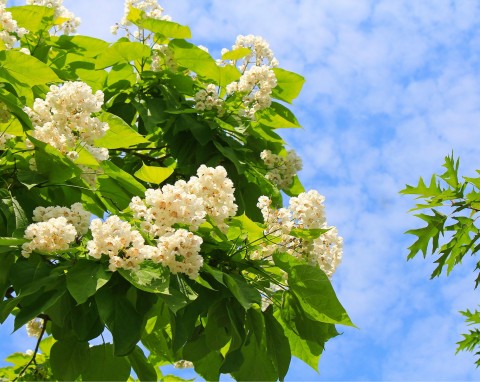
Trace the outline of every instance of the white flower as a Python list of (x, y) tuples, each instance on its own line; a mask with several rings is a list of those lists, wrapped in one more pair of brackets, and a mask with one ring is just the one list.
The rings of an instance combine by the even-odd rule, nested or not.
[(18, 27), (17, 22), (13, 20), (11, 12), (6, 11), (6, 1), (2, 1), (0, 4), (0, 39), (7, 50), (12, 48), (16, 44), (18, 40), (28, 33), (26, 29)]
[(43, 320), (41, 320), (36, 318), (27, 322), (26, 327), (26, 329), (28, 336), (33, 337), (40, 337), (41, 331), (42, 333), (43, 324)]
[(109, 256), (109, 270), (113, 272), (120, 268), (131, 270), (132, 269), (137, 269), (140, 263), (144, 261), (142, 249), (144, 246), (144, 239), (137, 230), (133, 230), (129, 223), (122, 221), (117, 215), (111, 215), (104, 223), (99, 219), (92, 220), (90, 227), (92, 234), (92, 239), (87, 244), (87, 248), (90, 256), (99, 259), (104, 255)]
[[(273, 209), (271, 205), (272, 201), (266, 196), (260, 196), (257, 205), (261, 210), (266, 228), (264, 233), (270, 238), (258, 246), (251, 256), (255, 259), (259, 259), (268, 257), (278, 250), (304, 260), (311, 265), (318, 266), (325, 272), (328, 277), (332, 276), (337, 267), (341, 263), (343, 247), (343, 239), (339, 236), (336, 227), (328, 226), (325, 218), (324, 197), (314, 190), (300, 194), (298, 197), (292, 197), (288, 208)], [(291, 232), (295, 228), (328, 230), (315, 239), (304, 239), (293, 236)]]
[(74, 242), (78, 232), (72, 224), (68, 223), (66, 217), (59, 217), (57, 218), (52, 218), (46, 221), (37, 223), (30, 224), (25, 231), (24, 238), (31, 241), (22, 244), (22, 255), (25, 257), (29, 257), (33, 250), (37, 250), (47, 252), (54, 252), (60, 250), (64, 250), (68, 249), (70, 244)]
[(62, 217), (66, 218), (68, 223), (73, 225), (76, 230), (78, 235), (85, 235), (88, 231), (90, 219), (91, 214), (83, 209), (82, 204), (77, 202), (73, 204), (70, 208), (58, 206), (40, 207), (35, 208), (33, 212), (33, 221), (38, 222), (42, 222), (47, 221), (52, 218)]
[(99, 162), (108, 159), (108, 149), (94, 147), (95, 140), (101, 138), (109, 128), (108, 124), (90, 115), (100, 111), (103, 104), (104, 94), (100, 91), (92, 92), (91, 86), (79, 81), (75, 82), (66, 82), (61, 85), (52, 85), (44, 100), (38, 98), (34, 100), (33, 108), (25, 107), (24, 110), (30, 118), (34, 127), (33, 137), (54, 147), (74, 161), (78, 158), (80, 151), (84, 149), (91, 153)]
[(158, 252), (152, 260), (168, 267), (173, 274), (182, 273), (186, 274), (192, 279), (198, 277), (200, 268), (203, 264), (203, 258), (199, 254), (201, 245), (203, 241), (202, 238), (184, 229), (179, 229), (171, 233), (160, 237), (157, 241)]
[(196, 110), (202, 111), (207, 110), (215, 110), (220, 117), (223, 113), (224, 107), (224, 101), (219, 97), (218, 92), (216, 85), (212, 84), (208, 84), (206, 89), (202, 89), (195, 94), (194, 98), (196, 102), (195, 106), (194, 106)]
[(302, 168), (302, 160), (296, 153), (294, 150), (289, 150), (286, 156), (283, 156), (274, 154), (269, 150), (263, 150), (260, 156), (269, 171), (265, 177), (281, 189), (288, 189), (291, 185), (294, 177)]

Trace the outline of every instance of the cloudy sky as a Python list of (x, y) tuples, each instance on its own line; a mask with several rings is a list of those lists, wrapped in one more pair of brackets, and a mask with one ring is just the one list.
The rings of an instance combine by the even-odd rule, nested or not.
[[(304, 166), (301, 176), (307, 188), (314, 188), (325, 195), (329, 223), (337, 226), (345, 240), (344, 261), (333, 278), (335, 289), (358, 329), (345, 329), (343, 335), (329, 342), (320, 362), (320, 375), (296, 360), (286, 380), (479, 380), (480, 372), (474, 368), (474, 358), (470, 353), (455, 354), (456, 344), (465, 328), (459, 310), (476, 307), (479, 298), (474, 290), (473, 261), (467, 261), (449, 276), (430, 281), (429, 276), (434, 267), (431, 258), (406, 261), (407, 248), (413, 240), (403, 232), (420, 224), (407, 213), (415, 201), (397, 194), (405, 185), (416, 183), (419, 177), (441, 172), (443, 157), (452, 152), (461, 157), (461, 164), (465, 175), (474, 175), (480, 156), (480, 3), (476, 0), (276, 0), (211, 1), (203, 0), (164, 0), (162, 5), (175, 21), (190, 26), (195, 43), (207, 46), (217, 57), (222, 47), (230, 48), (238, 34), (255, 34), (266, 38), (283, 68), (302, 74), (308, 80), (293, 109), (304, 128), (285, 132), (284, 136), (303, 158)], [(64, 5), (83, 19), (80, 33), (110, 39), (109, 27), (122, 17), (123, 0), (65, 0)], [(19, 334), (3, 344), (2, 353), (35, 346)], [(6, 324), (0, 330), (0, 335), (5, 339), (11, 328)]]

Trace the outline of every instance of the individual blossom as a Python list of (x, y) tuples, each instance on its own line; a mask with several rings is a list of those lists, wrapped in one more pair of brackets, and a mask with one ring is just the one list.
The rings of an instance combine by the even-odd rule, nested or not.
[(223, 116), (224, 112), (224, 101), (219, 97), (216, 85), (212, 84), (208, 84), (206, 89), (202, 89), (196, 93), (194, 97), (195, 103), (195, 109), (199, 111), (210, 111), (214, 110), (219, 117)]
[(172, 71), (176, 71), (178, 66), (174, 58), (173, 50), (168, 47), (168, 45), (162, 44), (154, 44), (152, 48), (152, 52), (151, 65), (150, 69), (157, 72), (164, 69), (168, 69)]
[(40, 337), (43, 327), (43, 320), (36, 318), (27, 322), (26, 327), (26, 329), (28, 336), (33, 337)]
[(77, 232), (77, 235), (83, 235), (88, 232), (90, 219), (91, 214), (87, 211), (84, 210), (81, 203), (78, 202), (73, 204), (70, 208), (58, 206), (39, 207), (35, 208), (33, 212), (33, 216), (32, 220), (36, 222), (40, 222), (47, 221), (52, 218), (63, 217), (67, 218), (67, 223), (72, 224), (75, 228)]
[(24, 28), (18, 27), (17, 23), (12, 17), (11, 12), (6, 11), (6, 0), (0, 0), (0, 39), (3, 43), (5, 49), (12, 49), (19, 39), (29, 32)]
[(78, 232), (72, 224), (68, 223), (66, 217), (59, 217), (57, 218), (52, 218), (46, 221), (37, 223), (30, 224), (25, 230), (24, 239), (30, 240), (22, 245), (22, 255), (28, 258), (32, 252), (36, 250), (46, 252), (52, 252), (69, 249), (70, 244), (74, 242)]
[(285, 156), (274, 154), (269, 150), (265, 150), (259, 155), (264, 162), (268, 170), (266, 178), (276, 185), (279, 189), (288, 189), (291, 185), (295, 176), (302, 168), (302, 160), (296, 153), (294, 150), (289, 150)]
[(184, 229), (178, 229), (157, 239), (157, 244), (158, 250), (156, 257), (150, 258), (154, 261), (168, 267), (171, 273), (175, 274), (180, 273), (186, 274), (192, 279), (198, 277), (200, 268), (203, 264), (203, 257), (199, 254), (202, 242), (202, 238)]
[[(266, 240), (253, 252), (252, 257), (257, 259), (269, 257), (276, 251), (287, 253), (306, 262), (311, 265), (318, 265), (328, 277), (332, 276), (341, 261), (343, 252), (343, 239), (339, 236), (336, 227), (328, 226), (325, 218), (324, 197), (314, 190), (302, 193), (296, 197), (292, 197), (287, 208), (273, 209), (271, 199), (265, 196), (260, 197), (257, 205), (260, 209), (264, 219)], [(319, 229), (325, 231), (314, 239), (301, 238), (292, 234), (292, 229)]]
[(137, 269), (140, 263), (144, 261), (144, 252), (141, 251), (144, 246), (144, 239), (138, 231), (133, 229), (130, 224), (121, 220), (117, 215), (112, 215), (103, 222), (99, 219), (92, 220), (90, 227), (93, 239), (87, 242), (88, 255), (100, 260), (103, 254), (109, 258), (109, 270), (113, 272), (120, 268), (130, 270)]
[(44, 6), (55, 9), (54, 18), (64, 21), (58, 26), (56, 26), (58, 32), (67, 35), (75, 33), (79, 26), (81, 21), (79, 17), (76, 17), (73, 13), (63, 6), (63, 0), (27, 0), (26, 3), (28, 5), (33, 5)]

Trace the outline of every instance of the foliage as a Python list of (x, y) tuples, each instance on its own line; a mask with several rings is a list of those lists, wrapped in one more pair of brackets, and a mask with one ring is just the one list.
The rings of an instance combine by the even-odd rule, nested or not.
[[(476, 255), (480, 247), (480, 233), (477, 221), (480, 210), (480, 176), (459, 178), (459, 159), (455, 159), (452, 155), (446, 157), (443, 165), (445, 172), (439, 175), (433, 175), (428, 186), (421, 177), (417, 186), (407, 186), (401, 193), (407, 195), (416, 195), (421, 201), (413, 210), (431, 211), (414, 215), (427, 223), (424, 227), (410, 230), (406, 232), (417, 237), (415, 241), (409, 248), (408, 259), (414, 258), (420, 251), (425, 258), (428, 252), (437, 256), (435, 261), (437, 265), (430, 278), (438, 277), (445, 269), (447, 276), (458, 265), (467, 254)], [(474, 329), (463, 335), (464, 339), (458, 343), (457, 352), (463, 350), (474, 351), (480, 356), (480, 333), (478, 329)], [(470, 325), (476, 325), (480, 324), (479, 312), (472, 313), (468, 310), (460, 313), (466, 317), (466, 322)], [(478, 261), (475, 270), (477, 274), (475, 282), (476, 289), (480, 282), (480, 261)], [(480, 366), (480, 357), (476, 363)]]
[[(127, 35), (112, 44), (89, 36), (50, 34), (69, 22), (68, 13), (59, 16), (50, 7), (34, 5), (4, 8), (28, 34), (9, 34), (18, 38), (17, 46), (0, 50), (0, 99), (3, 112), (0, 127), (0, 285), (0, 323), (14, 315), (14, 331), (26, 326), (39, 339), (34, 353), (15, 353), (6, 359), (14, 365), (0, 369), (0, 380), (127, 380), (133, 371), (139, 380), (177, 380), (171, 376), (162, 376), (160, 365), (192, 363), (196, 372), (208, 380), (218, 380), (221, 374), (230, 374), (237, 380), (284, 380), (292, 354), (316, 369), (326, 342), (339, 334), (334, 325), (353, 325), (338, 299), (320, 263), (308, 263), (295, 249), (281, 246), (277, 232), (270, 232), (256, 204), (260, 196), (267, 196), (275, 208), (282, 207), (282, 193), (299, 198), (305, 192), (296, 174), (283, 189), (267, 177), (270, 168), (260, 158), (264, 150), (287, 159), (286, 144), (275, 129), (300, 126), (292, 111), (278, 101), (290, 103), (298, 95), (304, 80), (293, 72), (249, 61), (241, 72), (235, 64), (255, 52), (251, 46), (232, 50), (218, 63), (208, 52), (185, 40), (191, 37), (189, 28), (131, 7), (126, 16)], [(297, 245), (307, 248), (318, 239), (328, 250), (327, 227), (303, 223), (304, 217), (294, 216), (289, 233)], [(247, 91), (230, 91), (227, 85), (237, 82), (240, 86), (252, 66), (258, 69), (255, 75), (267, 77)], [(155, 207), (148, 195), (171, 195), (172, 199)], [(264, 243), (278, 244), (274, 254), (262, 255)], [(161, 225), (157, 219), (164, 211), (174, 223)], [(327, 262), (327, 252), (308, 255)], [(62, 98), (66, 94), (77, 101), (73, 106)], [(191, 214), (191, 220), (181, 220), (178, 214)], [(108, 330), (113, 343), (102, 340)], [(274, 88), (269, 94), (267, 80)], [(191, 249), (202, 244), (198, 253)]]

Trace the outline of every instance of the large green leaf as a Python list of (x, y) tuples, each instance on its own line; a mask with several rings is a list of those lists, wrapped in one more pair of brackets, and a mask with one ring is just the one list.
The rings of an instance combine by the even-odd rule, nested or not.
[(90, 362), (88, 368), (82, 372), (82, 381), (126, 381), (129, 376), (131, 367), (127, 357), (123, 357), (115, 356), (113, 352), (113, 348), (112, 344), (107, 343), (100, 345), (94, 346), (89, 349)]
[(163, 183), (169, 176), (173, 174), (174, 170), (173, 168), (150, 166), (146, 165), (143, 163), (141, 168), (135, 172), (135, 176), (139, 179), (144, 181), (148, 183), (157, 184), (157, 185)]
[(134, 177), (111, 162), (109, 161), (103, 161), (101, 166), (105, 173), (107, 175), (116, 182), (124, 189), (131, 194), (137, 196), (143, 196), (146, 189), (142, 184), (137, 181)]
[(258, 122), (264, 125), (274, 128), (292, 128), (301, 127), (298, 121), (294, 115), (289, 109), (277, 102), (272, 102), (271, 106), (268, 108), (257, 112), (256, 115)]
[(224, 274), (224, 281), (230, 291), (245, 309), (247, 310), (254, 304), (261, 305), (261, 298), (260, 294), (257, 289), (247, 283), (243, 277), (233, 274)]
[(8, 50), (0, 52), (0, 80), (4, 80), (14, 85), (18, 83), (26, 85), (31, 88), (35, 85), (41, 85), (54, 82), (60, 82), (60, 79), (50, 67), (41, 61), (34, 57), (20, 52), (18, 51)]
[(127, 148), (141, 144), (148, 144), (152, 143), (149, 141), (132, 128), (121, 118), (113, 114), (107, 112), (103, 112), (97, 117), (103, 122), (108, 122), (109, 128), (103, 137), (96, 140), (94, 145), (111, 149)]
[(288, 339), (284, 332), (283, 328), (271, 313), (274, 309), (270, 308), (264, 315), (266, 332), (267, 348), (277, 371), (279, 380), (283, 381), (288, 371), (291, 358), (291, 351)]
[(71, 53), (75, 53), (82, 56), (89, 57), (94, 57), (103, 52), (109, 47), (109, 43), (103, 40), (96, 38), (88, 36), (78, 35), (69, 36), (65, 35), (61, 35), (56, 39), (52, 37), (53, 41), (55, 41), (55, 45)]
[(82, 342), (74, 340), (66, 340), (64, 341), (58, 341), (53, 344), (50, 354), (50, 363), (54, 377), (59, 380), (70, 381), (76, 380), (84, 370), (88, 370), (91, 357), (90, 356), (90, 351), (88, 342)]
[(218, 84), (219, 80), (219, 68), (213, 58), (206, 52), (199, 48), (195, 45), (184, 40), (175, 39), (170, 42), (169, 47), (174, 51), (174, 58), (177, 63), (182, 66), (189, 69), (207, 81), (211, 81)]
[(288, 281), (290, 289), (298, 299), (299, 303), (308, 316), (312, 319), (321, 322), (354, 326), (345, 310), (338, 300), (332, 286), (330, 281), (323, 271), (316, 267), (308, 265), (296, 265), (291, 268), (289, 274)]
[(102, 53), (97, 56), (96, 63), (96, 69), (101, 69), (122, 63), (129, 63), (138, 60), (143, 60), (149, 57), (151, 53), (151, 49), (146, 45), (139, 42), (119, 41), (106, 48)]
[(95, 294), (95, 298), (100, 316), (105, 322), (108, 328), (112, 334), (114, 346), (114, 355), (119, 356), (127, 355), (133, 350), (140, 339), (142, 330), (142, 318), (137, 312), (131, 302), (127, 299), (125, 295), (115, 290), (115, 286), (112, 288), (102, 288)]
[(152, 381), (157, 380), (157, 374), (153, 365), (149, 362), (141, 348), (137, 345), (134, 350), (127, 356), (133, 369), (137, 376), (141, 382), (146, 381)]
[(169, 272), (168, 268), (150, 261), (145, 261), (140, 264), (139, 269), (132, 271), (122, 269), (118, 270), (120, 274), (133, 285), (137, 288), (144, 291), (152, 293), (168, 293), (169, 287), (170, 272)]
[(164, 37), (171, 38), (191, 38), (191, 34), (190, 30), (188, 26), (184, 26), (174, 22), (164, 20), (160, 20), (152, 18), (147, 17), (144, 11), (137, 9), (131, 6), (128, 14), (126, 18), (130, 21), (141, 28), (144, 28)]
[(74, 299), (80, 304), (84, 303), (89, 297), (94, 295), (98, 289), (99, 289), (108, 282), (112, 274), (111, 272), (105, 270), (104, 265), (96, 261), (83, 259), (81, 259), (71, 268), (70, 268), (66, 276), (67, 288)]
[(16, 96), (2, 88), (0, 88), (0, 99), (8, 108), (13, 115), (15, 115), (22, 125), (24, 130), (32, 130), (33, 128), (31, 121), (27, 114), (23, 110), (23, 104)]
[(35, 145), (35, 156), (37, 168), (40, 173), (48, 175), (49, 180), (53, 183), (61, 183), (72, 178), (81, 176), (82, 171), (65, 156), (53, 147), (30, 136), (29, 137), (30, 141)]
[(30, 32), (35, 32), (43, 30), (47, 30), (53, 26), (53, 22), (55, 11), (53, 7), (40, 6), (34, 5), (24, 5), (22, 6), (18, 6), (7, 8), (7, 11), (11, 12), (13, 19), (17, 22), (18, 26), (25, 28)]
[(304, 77), (292, 72), (279, 68), (273, 68), (274, 72), (277, 79), (277, 85), (272, 92), (272, 96), (277, 99), (290, 103), (298, 96), (302, 88), (305, 81)]

